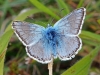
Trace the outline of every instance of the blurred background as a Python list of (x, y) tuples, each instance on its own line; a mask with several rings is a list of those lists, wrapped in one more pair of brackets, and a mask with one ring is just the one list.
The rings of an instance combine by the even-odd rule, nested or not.
[[(48, 75), (48, 73), (47, 64), (42, 64), (32, 59), (27, 56), (25, 48), (23, 45), (13, 33), (13, 31), (10, 33), (4, 36), (6, 37), (4, 39), (3, 36), (8, 30), (12, 30), (11, 27), (12, 20), (13, 21), (19, 20), (21, 21), (25, 21), (38, 24), (43, 26), (46, 27), (48, 23), (51, 23), (52, 25), (61, 18), (63, 17), (75, 9), (82, 7), (85, 7), (86, 9), (86, 16), (82, 30), (82, 32), (80, 35), (81, 39), (82, 37), (83, 44), (82, 48), (78, 54), (72, 60), (66, 61), (60, 61), (59, 59), (55, 59), (54, 61), (53, 68), (53, 75), (59, 75), (63, 73), (84, 57), (89, 55), (98, 45), (100, 46), (100, 24), (100, 0), (0, 0), (0, 37), (6, 42), (7, 39), (5, 39), (9, 36), (12, 36), (7, 42), (9, 42), (7, 47), (6, 52), (3, 56), (5, 58), (4, 61), (4, 67), (3, 71), (4, 75)], [(95, 75), (100, 75), (100, 52), (98, 49), (98, 51), (93, 58), (90, 63), (88, 68), (88, 72), (87, 75)], [(75, 74), (76, 75), (83, 75), (84, 74)], [(67, 74), (62, 74), (65, 75), (72, 75), (65, 73)], [(85, 70), (80, 68), (79, 68), (79, 70)], [(2, 55), (1, 54), (0, 59), (2, 58)], [(88, 60), (84, 62), (90, 62)], [(0, 53), (2, 54), (3, 51)], [(98, 48), (99, 50), (100, 48), (100, 47)], [(83, 64), (86, 65), (85, 63)]]

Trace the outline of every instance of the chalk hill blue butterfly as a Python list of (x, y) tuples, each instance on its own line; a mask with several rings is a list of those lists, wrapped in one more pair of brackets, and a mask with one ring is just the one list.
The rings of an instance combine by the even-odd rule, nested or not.
[(86, 12), (86, 9), (82, 7), (82, 8), (77, 9), (72, 12), (55, 23), (54, 26), (51, 26), (50, 24), (45, 28), (39, 25), (31, 23), (19, 21), (14, 21), (12, 25), (12, 29), (13, 28), (15, 33), (19, 39), (26, 47), (26, 51), (29, 57), (30, 57), (36, 60), (41, 63), (48, 63), (52, 61), (53, 59), (58, 57), (62, 60), (69, 60), (75, 57), (75, 56), (81, 48), (82, 44), (82, 42), (78, 35), (82, 32), (81, 31), (84, 20)]

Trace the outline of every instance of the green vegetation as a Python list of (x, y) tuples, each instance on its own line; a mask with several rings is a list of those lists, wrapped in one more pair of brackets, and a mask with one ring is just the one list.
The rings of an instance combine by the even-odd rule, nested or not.
[[(22, 21), (26, 21), (39, 24), (46, 27), (48, 23), (50, 23), (53, 17), (53, 20), (52, 25), (59, 19), (72, 11), (77, 8), (84, 7), (86, 8), (86, 12), (87, 12), (84, 24), (82, 29), (82, 33), (80, 35), (81, 39), (82, 37), (83, 45), (81, 50), (76, 56), (76, 57), (69, 61), (61, 61), (58, 59), (56, 59), (54, 60), (53, 75), (89, 75), (87, 74), (92, 75), (92, 73), (99, 75), (100, 73), (100, 31), (100, 0), (97, 1), (93, 0), (51, 0), (4, 0), (0, 0), (0, 75), (15, 75), (19, 74), (24, 75), (48, 75), (47, 66), (47, 65), (42, 64), (35, 61), (36, 60), (29, 59), (27, 55), (26, 54), (25, 48), (15, 35), (13, 35), (13, 31), (11, 27), (12, 20), (13, 21), (19, 20)], [(28, 17), (32, 17), (33, 19), (28, 18)], [(59, 11), (63, 10), (62, 11), (62, 12)]]

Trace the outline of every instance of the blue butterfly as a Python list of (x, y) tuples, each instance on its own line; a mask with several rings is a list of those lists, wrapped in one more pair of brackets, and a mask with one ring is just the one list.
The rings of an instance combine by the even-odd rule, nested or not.
[(82, 44), (82, 42), (78, 35), (82, 32), (81, 31), (84, 20), (86, 12), (86, 9), (82, 7), (83, 8), (77, 9), (72, 12), (55, 23), (54, 26), (51, 26), (50, 24), (45, 28), (39, 25), (31, 23), (18, 21), (14, 21), (12, 25), (12, 29), (13, 28), (15, 33), (19, 39), (26, 47), (26, 51), (29, 57), (30, 57), (36, 60), (41, 63), (48, 63), (52, 61), (53, 59), (58, 57), (62, 60), (69, 60), (75, 57), (75, 56), (81, 48)]

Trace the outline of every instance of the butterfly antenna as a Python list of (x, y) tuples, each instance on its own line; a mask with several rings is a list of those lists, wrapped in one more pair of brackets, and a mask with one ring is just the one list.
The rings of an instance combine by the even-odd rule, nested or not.
[[(49, 21), (50, 26), (54, 20), (54, 18), (51, 18), (50, 23)], [(59, 11), (58, 15), (60, 15), (60, 13), (65, 9), (63, 8)]]
[[(36, 21), (33, 17), (27, 16), (28, 19), (32, 19), (32, 20)], [(37, 21), (43, 24), (45, 27), (46, 24), (44, 22), (40, 21)]]
[(49, 22), (50, 24), (51, 25), (54, 19), (55, 18), (51, 18), (51, 21)]

